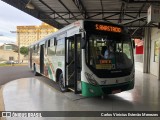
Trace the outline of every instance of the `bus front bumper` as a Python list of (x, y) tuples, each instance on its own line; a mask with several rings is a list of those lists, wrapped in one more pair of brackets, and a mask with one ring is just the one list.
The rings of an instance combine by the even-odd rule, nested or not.
[(82, 81), (82, 96), (90, 97), (95, 96), (101, 96), (107, 94), (113, 94), (124, 91), (133, 89), (134, 87), (134, 80), (124, 83), (117, 84), (111, 85), (92, 85), (88, 83)]

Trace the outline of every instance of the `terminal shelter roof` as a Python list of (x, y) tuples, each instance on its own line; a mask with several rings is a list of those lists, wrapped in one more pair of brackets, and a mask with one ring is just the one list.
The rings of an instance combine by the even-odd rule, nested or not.
[[(65, 26), (78, 20), (83, 20), (83, 19), (100, 21), (104, 21), (114, 23), (122, 24), (126, 26), (130, 29), (131, 34), (136, 36), (135, 32), (138, 36), (143, 34), (141, 30), (145, 27), (155, 27), (159, 26), (156, 24), (152, 24), (148, 25), (147, 22), (147, 11), (150, 5), (153, 4), (160, 5), (160, 0), (1, 0), (39, 19), (59, 29)], [(27, 4), (32, 5), (33, 9), (28, 9), (26, 6)]]

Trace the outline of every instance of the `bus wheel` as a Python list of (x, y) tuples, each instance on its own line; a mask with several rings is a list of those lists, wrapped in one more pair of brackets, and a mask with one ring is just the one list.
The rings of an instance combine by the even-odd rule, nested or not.
[(61, 92), (66, 92), (67, 90), (68, 89), (64, 87), (63, 75), (62, 72), (59, 76), (58, 82)]
[(35, 64), (34, 66), (34, 75), (37, 76), (39, 75), (36, 70)]

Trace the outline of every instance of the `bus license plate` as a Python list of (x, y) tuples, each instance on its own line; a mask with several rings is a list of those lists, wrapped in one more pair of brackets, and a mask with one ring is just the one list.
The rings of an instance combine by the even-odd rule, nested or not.
[(119, 89), (118, 90), (114, 90), (113, 89), (112, 94), (120, 93), (122, 91)]

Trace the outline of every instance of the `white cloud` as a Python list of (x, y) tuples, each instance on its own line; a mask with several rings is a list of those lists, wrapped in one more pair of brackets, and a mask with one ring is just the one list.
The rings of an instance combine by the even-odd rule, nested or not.
[(39, 20), (21, 11), (16, 8), (15, 8), (10, 5), (5, 3), (0, 0), (0, 17), (1, 15), (0, 20), (0, 34), (4, 36), (0, 36), (0, 43), (8, 41), (15, 42), (16, 42), (16, 34), (11, 33), (10, 31), (16, 31), (16, 26), (20, 26), (33, 25), (40, 25), (42, 22)]
[(0, 1), (0, 12), (1, 20), (6, 22), (7, 23), (15, 23), (15, 25), (36, 25), (41, 24), (41, 21), (36, 18), (35, 18), (28, 14), (10, 5), (5, 3), (5, 2)]
[(10, 37), (4, 36), (0, 36), (0, 43), (15, 43), (16, 41), (16, 37)]

